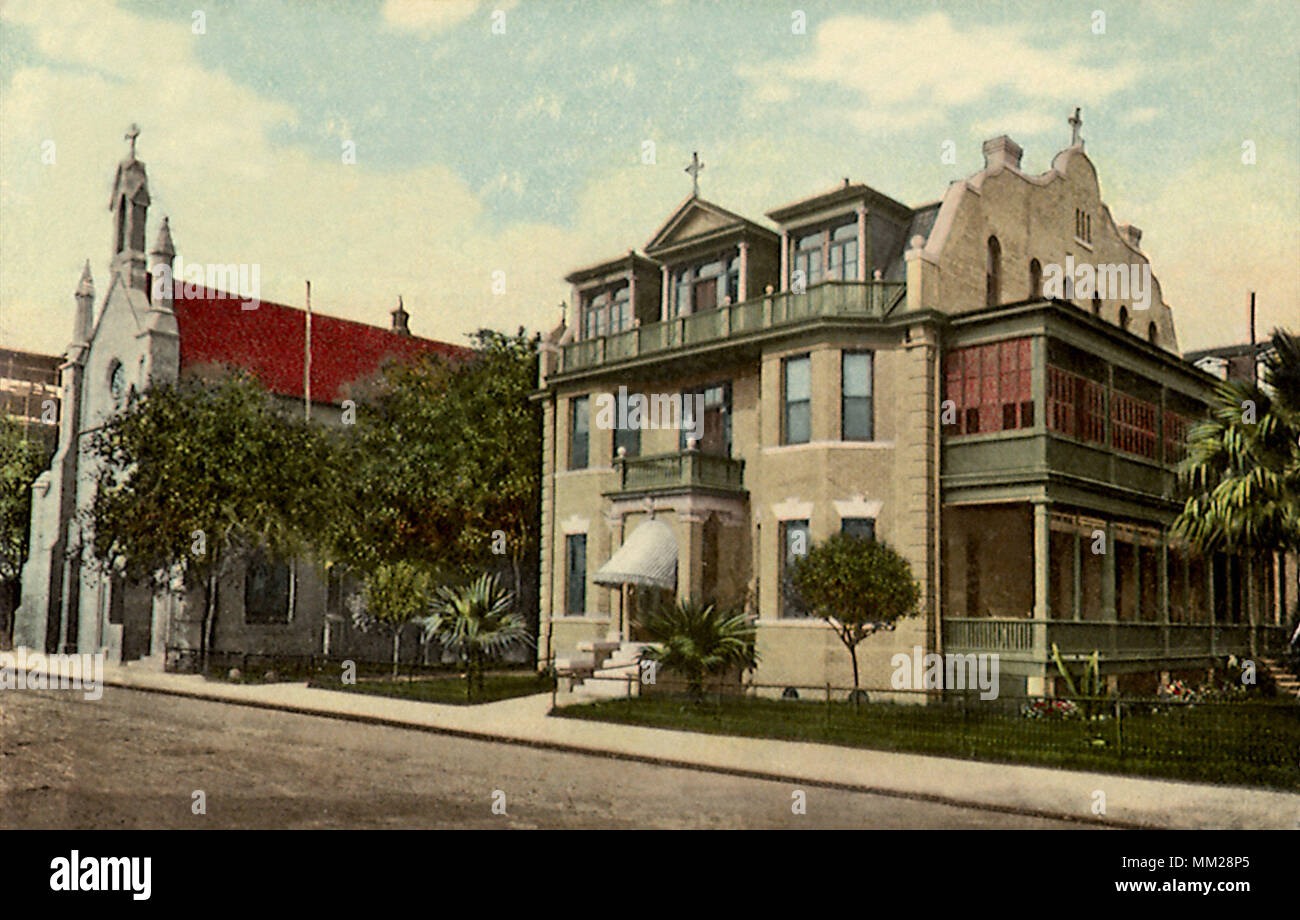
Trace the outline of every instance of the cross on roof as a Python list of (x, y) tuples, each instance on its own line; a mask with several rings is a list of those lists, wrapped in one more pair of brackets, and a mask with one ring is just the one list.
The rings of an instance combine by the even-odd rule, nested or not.
[(700, 171), (705, 168), (705, 164), (701, 162), (698, 157), (698, 152), (693, 152), (691, 164), (683, 170), (692, 176), (693, 186), (693, 197), (698, 197), (698, 180)]
[(1067, 122), (1071, 125), (1072, 133), (1071, 146), (1076, 146), (1080, 143), (1080, 138), (1079, 134), (1082, 122), (1080, 112), (1080, 108), (1076, 106), (1072, 115)]
[(140, 133), (140, 128), (133, 122), (124, 136), (130, 142), (129, 157), (133, 161), (135, 158), (135, 147), (136, 139)]

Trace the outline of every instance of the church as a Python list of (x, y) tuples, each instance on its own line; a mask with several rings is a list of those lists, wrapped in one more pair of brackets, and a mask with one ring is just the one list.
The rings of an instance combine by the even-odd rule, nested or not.
[[(135, 156), (138, 128), (131, 126), (128, 152), (116, 169), (110, 202), (112, 241), (106, 292), (98, 303), (88, 260), (76, 287), (72, 338), (59, 369), (62, 398), (57, 447), (50, 465), (33, 484), (29, 555), (22, 571), (21, 598), (14, 624), (14, 645), (49, 652), (104, 652), (110, 663), (140, 662), (182, 671), (196, 665), (204, 607), (203, 591), (176, 578), (167, 591), (101, 573), (86, 557), (90, 544), (83, 513), (92, 504), (96, 478), (86, 439), (135, 392), (193, 375), (208, 376), (235, 368), (251, 372), (285, 407), (308, 405), (312, 419), (339, 425), (344, 401), (391, 360), (413, 360), (429, 354), (453, 359), (467, 355), (469, 349), (411, 335), (401, 299), (388, 329), (247, 297), (248, 291), (217, 290), (172, 275), (176, 254), (168, 218), (160, 221), (152, 249), (146, 254), (146, 225), (150, 199), (146, 165)], [(212, 650), (219, 660), (241, 660), (244, 655), (295, 656), (364, 654), (376, 640), (356, 632), (344, 611), (342, 576), (327, 573), (312, 560), (274, 560), (253, 553), (221, 579)], [(217, 266), (233, 281), (236, 266)]]

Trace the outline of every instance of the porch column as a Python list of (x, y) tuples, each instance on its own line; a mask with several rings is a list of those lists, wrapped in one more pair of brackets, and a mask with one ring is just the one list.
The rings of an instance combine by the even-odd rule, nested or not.
[(660, 321), (666, 321), (669, 317), (669, 309), (671, 292), (670, 289), (670, 276), (668, 267), (664, 265), (661, 270), (662, 283), (661, 294), (661, 312)]
[(678, 509), (677, 518), (681, 525), (678, 532), (681, 539), (678, 546), (677, 577), (678, 599), (684, 601), (694, 599), (702, 587), (702, 533), (703, 515), (696, 511), (686, 511)]
[(742, 241), (738, 244), (739, 254), (739, 272), (737, 302), (744, 302), (748, 297), (748, 281), (749, 243), (746, 241)]
[(870, 278), (868, 262), (870, 254), (870, 247), (868, 233), (867, 209), (863, 204), (856, 209), (857, 219), (858, 243), (858, 281), (865, 281)]
[(789, 272), (789, 232), (783, 229), (781, 232), (780, 247), (781, 245), (780, 260), (780, 290), (788, 290), (790, 285)]
[(1049, 575), (1050, 557), (1050, 505), (1045, 499), (1036, 499), (1033, 504), (1033, 527), (1034, 603), (1033, 616), (1034, 620), (1033, 647), (1035, 659), (1046, 663), (1048, 654), (1048, 621), (1050, 613)]

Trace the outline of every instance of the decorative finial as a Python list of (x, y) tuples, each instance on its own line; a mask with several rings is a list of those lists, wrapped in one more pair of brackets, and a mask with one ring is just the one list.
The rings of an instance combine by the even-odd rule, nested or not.
[(1079, 146), (1081, 141), (1080, 136), (1080, 130), (1082, 122), (1080, 111), (1080, 107), (1076, 106), (1072, 115), (1068, 120), (1072, 130), (1071, 146)]
[(124, 136), (129, 141), (130, 147), (129, 146), (128, 160), (135, 161), (135, 150), (136, 140), (140, 133), (140, 128), (133, 122)]
[(693, 188), (692, 197), (698, 197), (698, 183), (699, 173), (705, 168), (705, 164), (700, 161), (698, 157), (698, 152), (693, 152), (691, 164), (686, 167), (684, 171), (692, 176)]
[(567, 326), (567, 310), (568, 306), (566, 301), (562, 301), (560, 305), (561, 313), (561, 326)]
[(77, 294), (93, 296), (94, 290), (89, 259), (87, 259), (84, 265), (77, 289)]

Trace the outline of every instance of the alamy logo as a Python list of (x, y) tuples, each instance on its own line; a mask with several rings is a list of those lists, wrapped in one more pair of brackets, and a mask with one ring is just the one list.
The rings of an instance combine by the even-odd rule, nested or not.
[(187, 263), (177, 255), (174, 268), (164, 263), (153, 267), (153, 299), (164, 299), (169, 288), (177, 280), (184, 282), (176, 293), (181, 299), (232, 299), (244, 301), (241, 308), (255, 311), (260, 305), (260, 264)]
[(52, 891), (130, 891), (134, 900), (148, 900), (151, 893), (151, 857), (81, 857), (78, 850), (72, 850), (69, 857), (57, 857), (50, 862), (51, 870), (50, 887)]
[(1091, 300), (1094, 295), (1103, 300), (1129, 300), (1135, 310), (1147, 310), (1151, 303), (1151, 276), (1149, 264), (1103, 264), (1075, 263), (1073, 255), (1067, 255), (1064, 266), (1054, 262), (1043, 267), (1043, 295), (1050, 298)]
[(703, 393), (689, 394), (656, 394), (628, 393), (626, 386), (620, 386), (617, 394), (603, 393), (596, 397), (597, 412), (595, 422), (598, 429), (645, 430), (662, 429), (687, 431), (689, 437), (699, 442), (702, 436), (705, 411), (705, 397)]
[(15, 652), (0, 652), (0, 690), (44, 690), (75, 689), (84, 690), (86, 700), (99, 700), (103, 695), (104, 654), (58, 654), (28, 653), (24, 647)]
[(890, 658), (894, 671), (891, 680), (892, 688), (902, 690), (935, 690), (939, 689), (962, 690), (980, 689), (980, 698), (986, 700), (997, 698), (999, 691), (999, 654), (948, 654), (924, 653), (920, 646), (914, 646), (912, 656), (899, 652)]

